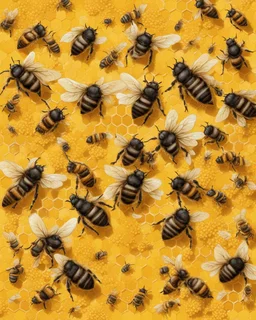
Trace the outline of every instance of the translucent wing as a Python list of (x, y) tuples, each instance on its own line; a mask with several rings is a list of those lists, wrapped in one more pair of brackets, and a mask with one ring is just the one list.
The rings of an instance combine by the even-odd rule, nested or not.
[(138, 34), (138, 29), (137, 25), (133, 22), (131, 26), (125, 31), (125, 33), (129, 40), (134, 41), (135, 41), (139, 33)]
[(126, 138), (119, 134), (116, 134), (116, 137), (114, 141), (115, 145), (120, 147), (124, 148), (128, 145), (129, 141)]
[(70, 260), (71, 259), (67, 257), (67, 256), (59, 254), (54, 254), (54, 258), (58, 264), (61, 269), (69, 259)]
[(170, 111), (167, 115), (165, 123), (165, 129), (169, 131), (174, 132), (174, 131), (176, 132), (177, 125), (178, 115), (177, 111), (173, 109), (173, 110)]
[(181, 175), (180, 176), (189, 181), (192, 181), (197, 178), (200, 174), (201, 169), (200, 168), (196, 168), (190, 171), (187, 171), (187, 172)]
[(57, 144), (61, 145), (61, 146), (66, 143), (67, 143), (63, 138), (59, 137), (57, 137)]
[(7, 9), (7, 12), (5, 11), (6, 18), (10, 20), (14, 20), (18, 14), (18, 10), (17, 8), (12, 11), (8, 11)]
[(33, 265), (33, 268), (37, 268), (40, 264), (41, 258), (41, 253), (39, 256), (35, 258)]
[(253, 99), (256, 95), (256, 90), (242, 90), (235, 93), (238, 95), (240, 95), (245, 97), (249, 99)]
[(42, 219), (38, 214), (34, 213), (29, 218), (29, 223), (32, 231), (37, 237), (38, 238), (44, 238), (48, 236), (48, 231)]
[(35, 56), (35, 52), (30, 52), (23, 62), (23, 67), (27, 69), (27, 68), (31, 67), (34, 63)]
[(217, 81), (214, 77), (205, 73), (201, 74), (200, 73), (200, 77), (209, 85), (215, 88), (218, 87), (219, 87), (223, 84), (222, 83)]
[(80, 34), (85, 30), (84, 27), (74, 27), (76, 28), (72, 28), (70, 32), (66, 33), (61, 39), (60, 42), (70, 42), (72, 41)]
[(9, 161), (4, 161), (0, 162), (0, 171), (1, 169), (6, 177), (10, 178), (16, 183), (18, 182), (24, 173), (24, 169), (20, 166), (13, 162)]
[(163, 258), (164, 263), (169, 264), (175, 265), (175, 262), (169, 257), (164, 255), (162, 258)]
[(115, 60), (117, 61), (114, 61), (115, 65), (119, 67), (123, 68), (124, 66), (123, 62), (119, 60)]
[(20, 259), (15, 259), (13, 263), (13, 265), (14, 267), (19, 265), (20, 263)]
[(36, 164), (36, 163), (39, 159), (40, 158), (35, 158), (37, 157), (30, 159), (28, 164), (26, 168), (26, 170), (27, 170), (34, 167)]
[(249, 189), (253, 191), (256, 190), (256, 184), (255, 183), (251, 181), (247, 181), (247, 186)]
[(119, 44), (115, 49), (119, 54), (127, 45), (127, 43), (125, 42), (123, 42)]
[(220, 270), (223, 264), (213, 261), (209, 262), (207, 262), (202, 264), (201, 266), (203, 270), (210, 272), (210, 276), (212, 277), (217, 274)]
[(221, 122), (228, 118), (230, 112), (230, 108), (226, 105), (223, 105), (219, 110), (217, 115), (215, 119), (215, 122)]
[(223, 299), (227, 294), (228, 293), (224, 290), (222, 291), (220, 291), (217, 295), (216, 299), (219, 301)]
[(105, 37), (97, 37), (95, 41), (94, 42), (94, 43), (100, 45), (98, 44), (102, 44), (106, 42), (107, 40), (107, 38)]
[(60, 236), (62, 238), (68, 237), (74, 230), (75, 229), (77, 224), (77, 219), (75, 218), (73, 218), (69, 220), (60, 228), (59, 229), (57, 233), (59, 237)]
[(210, 71), (218, 62), (218, 60), (216, 59), (210, 59), (210, 58), (209, 54), (205, 53), (206, 54), (201, 55), (193, 64), (191, 68), (193, 72), (199, 75), (202, 73), (206, 73)]
[(38, 79), (42, 84), (46, 84), (49, 82), (54, 81), (60, 78), (61, 77), (61, 73), (57, 71), (49, 69), (43, 67), (39, 64), (34, 64), (36, 65), (29, 67), (31, 68), (27, 68), (28, 71), (33, 72), (33, 73)]
[(157, 200), (161, 200), (161, 198), (164, 193), (164, 192), (158, 189), (151, 191), (149, 194), (153, 199)]
[(180, 134), (185, 133), (193, 129), (194, 126), (196, 121), (196, 115), (192, 114), (191, 114), (180, 122), (180, 123), (177, 127), (175, 131), (176, 134)]
[(235, 221), (237, 221), (245, 219), (246, 213), (246, 209), (242, 209), (240, 213), (236, 216), (234, 218)]
[(160, 304), (159, 304), (155, 306), (154, 307), (155, 311), (158, 313), (162, 313), (164, 310), (164, 304), (162, 303)]
[(67, 180), (67, 177), (65, 175), (59, 174), (44, 174), (42, 178), (40, 183), (43, 188), (48, 188), (55, 189), (60, 187), (64, 184), (62, 183)]
[(179, 35), (173, 34), (169, 34), (169, 35), (154, 37), (152, 43), (152, 48), (156, 50), (159, 48), (168, 48), (172, 45), (176, 44), (177, 43), (181, 40), (181, 37)]
[(246, 263), (245, 265), (244, 272), (247, 278), (251, 279), (252, 280), (256, 280), (256, 266), (255, 266), (251, 264)]
[(242, 260), (247, 261), (249, 260), (248, 253), (248, 246), (246, 242), (247, 241), (243, 241), (239, 246), (237, 250), (235, 255), (236, 257), (240, 257)]
[(114, 94), (118, 92), (123, 91), (126, 87), (125, 83), (123, 81), (119, 80), (115, 80), (115, 81), (108, 82), (101, 85), (100, 86), (101, 92), (102, 90), (103, 95), (109, 95)]
[(139, 81), (130, 75), (131, 74), (125, 73), (121, 73), (120, 78), (126, 85), (129, 90), (137, 94), (141, 94), (142, 90), (143, 90), (142, 86)]
[(222, 263), (222, 264), (226, 263), (229, 259), (231, 259), (230, 255), (228, 253), (221, 245), (217, 245), (214, 250), (214, 255), (215, 259), (218, 263)]
[(8, 299), (8, 302), (11, 303), (21, 298), (21, 295), (19, 293), (14, 295)]
[(196, 212), (190, 215), (190, 221), (193, 222), (200, 222), (206, 220), (208, 217), (209, 219), (209, 214), (205, 212), (198, 212), (200, 211)]
[(8, 232), (3, 232), (3, 235), (8, 242), (9, 240), (9, 242), (17, 239), (13, 232), (7, 233)]
[(122, 185), (122, 182), (117, 182), (112, 184), (107, 187), (103, 194), (104, 199), (108, 200), (109, 199), (113, 199), (119, 191)]
[(142, 215), (137, 214), (133, 213), (132, 216), (134, 219), (138, 219), (142, 218)]
[(138, 94), (131, 93), (129, 94), (118, 93), (116, 96), (116, 97), (118, 100), (119, 105), (131, 105), (135, 103), (140, 97), (141, 96), (141, 92)]
[(59, 79), (58, 82), (67, 92), (61, 95), (61, 100), (67, 102), (72, 102), (80, 100), (81, 98), (84, 94), (88, 86), (84, 84), (82, 84), (68, 78), (61, 78), (63, 79)]
[(246, 127), (246, 120), (242, 115), (236, 114), (236, 118), (238, 125), (242, 127)]
[(158, 179), (152, 178), (148, 179), (145, 179), (142, 186), (142, 190), (145, 192), (149, 193), (157, 189), (162, 185), (162, 181)]
[(116, 179), (117, 180), (122, 182), (126, 180), (128, 175), (129, 175), (129, 172), (125, 169), (121, 167), (116, 166), (104, 165), (104, 169), (106, 174)]
[(148, 4), (141, 4), (137, 9), (141, 14), (144, 13), (145, 9), (146, 11), (147, 5)]
[(200, 8), (194, 16), (194, 20), (198, 19), (201, 15), (202, 13), (201, 9)]
[(225, 51), (224, 53), (220, 53), (218, 56), (219, 59), (223, 61), (227, 62), (229, 58), (228, 53)]
[(218, 233), (220, 237), (221, 237), (226, 240), (229, 240), (231, 238), (231, 234), (229, 232), (225, 231), (219, 231)]
[(175, 269), (178, 270), (182, 269), (183, 268), (182, 259), (182, 254), (180, 254), (176, 257), (175, 264)]

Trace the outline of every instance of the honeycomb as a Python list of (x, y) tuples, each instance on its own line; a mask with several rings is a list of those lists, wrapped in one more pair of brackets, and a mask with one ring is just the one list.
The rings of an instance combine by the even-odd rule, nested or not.
[[(161, 228), (151, 225), (174, 212), (178, 205), (174, 195), (170, 197), (163, 196), (161, 201), (155, 201), (145, 196), (142, 205), (134, 211), (142, 217), (137, 220), (132, 217), (132, 210), (117, 209), (113, 211), (107, 210), (111, 220), (111, 228), (101, 228), (99, 237), (88, 229), (80, 239), (81, 225), (77, 226), (72, 236), (72, 246), (67, 250), (67, 254), (92, 270), (100, 279), (102, 284), (87, 292), (73, 287), (74, 304), (70, 298), (63, 282), (54, 286), (60, 294), (48, 302), (46, 311), (41, 305), (31, 305), (31, 299), (37, 290), (52, 282), (49, 258), (44, 254), (39, 268), (33, 268), (33, 260), (29, 251), (23, 250), (18, 254), (26, 271), (15, 285), (9, 283), (7, 269), (13, 265), (13, 253), (2, 235), (0, 241), (1, 272), (0, 277), (0, 317), (9, 320), (14, 316), (18, 319), (68, 319), (70, 307), (80, 306), (81, 310), (71, 316), (87, 320), (130, 319), (161, 319), (162, 315), (155, 314), (154, 306), (164, 301), (180, 298), (181, 307), (174, 307), (170, 312), (172, 319), (200, 319), (211, 320), (238, 319), (256, 319), (255, 303), (247, 304), (240, 302), (244, 284), (241, 275), (225, 286), (200, 268), (203, 262), (213, 260), (213, 249), (218, 243), (233, 254), (243, 237), (235, 238), (236, 228), (233, 217), (246, 207), (248, 221), (253, 224), (255, 193), (245, 188), (241, 190), (231, 188), (225, 192), (230, 201), (220, 208), (212, 199), (205, 196), (198, 204), (181, 198), (192, 213), (198, 210), (208, 212), (210, 216), (208, 220), (193, 225), (193, 248), (189, 249), (189, 241), (184, 232), (173, 240), (161, 241)], [(133, 8), (134, 1), (100, 0), (72, 0), (73, 11), (56, 10), (57, 0), (9, 0), (0, 2), (1, 18), (4, 8), (19, 8), (19, 15), (14, 25), (12, 37), (1, 29), (0, 50), (0, 71), (8, 69), (11, 59), (22, 61), (30, 51), (35, 51), (37, 61), (47, 67), (60, 71), (62, 75), (82, 83), (93, 83), (103, 76), (108, 81), (119, 79), (120, 73), (127, 72), (142, 81), (145, 73), (149, 79), (155, 75), (157, 80), (162, 82), (162, 92), (169, 86), (173, 78), (168, 66), (172, 66), (175, 59), (183, 58), (190, 65), (215, 42), (214, 58), (226, 46), (223, 37), (238, 37), (251, 51), (256, 49), (256, 36), (254, 32), (256, 3), (252, 0), (233, 0), (232, 5), (246, 15), (250, 25), (243, 33), (235, 29), (225, 17), (230, 2), (225, 0), (214, 1), (221, 18), (218, 22), (207, 18), (194, 20), (195, 8), (193, 0), (178, 0), (144, 1), (148, 6), (141, 20), (149, 32), (156, 35), (174, 33), (174, 27), (178, 20), (183, 19), (183, 27), (179, 33), (182, 39), (180, 43), (156, 53), (152, 65), (147, 71), (143, 70), (147, 57), (135, 62), (130, 60), (126, 68), (113, 67), (107, 70), (100, 70), (99, 63), (107, 51), (124, 41), (129, 42), (123, 32), (126, 27), (119, 22), (121, 15)], [(137, 133), (145, 140), (157, 135), (155, 125), (164, 129), (164, 117), (156, 107), (148, 122), (142, 126), (142, 120), (133, 121), (131, 117), (131, 107), (118, 105), (116, 98), (112, 96), (112, 103), (104, 103), (104, 118), (99, 117), (98, 110), (82, 117), (75, 103), (64, 103), (59, 99), (63, 90), (57, 82), (51, 84), (52, 92), (45, 90), (43, 95), (51, 107), (66, 107), (68, 115), (54, 132), (42, 136), (34, 131), (46, 108), (45, 104), (33, 94), (30, 98), (23, 94), (16, 112), (9, 117), (5, 111), (1, 114), (0, 139), (1, 160), (14, 161), (23, 167), (27, 166), (27, 158), (40, 157), (40, 164), (46, 164), (46, 173), (65, 173), (68, 178), (63, 187), (57, 190), (39, 189), (39, 197), (32, 211), (38, 213), (49, 228), (56, 224), (60, 226), (69, 219), (78, 215), (66, 201), (75, 190), (75, 176), (66, 173), (67, 160), (56, 141), (57, 137), (63, 137), (70, 145), (69, 158), (86, 163), (95, 173), (97, 184), (91, 191), (94, 196), (101, 194), (113, 180), (104, 173), (103, 166), (113, 161), (120, 150), (114, 143), (113, 139), (104, 144), (91, 146), (86, 144), (86, 137), (95, 132), (120, 133), (128, 138)], [(224, 184), (231, 184), (232, 167), (216, 165), (215, 158), (223, 152), (215, 145), (204, 146), (203, 140), (195, 150), (196, 154), (189, 168), (182, 155), (178, 156), (176, 166), (162, 150), (157, 156), (157, 164), (148, 176), (160, 178), (163, 183), (161, 188), (165, 194), (171, 192), (168, 177), (175, 177), (175, 171), (184, 172), (192, 168), (201, 168), (200, 184), (206, 188), (221, 190)], [(70, 56), (70, 44), (60, 42), (61, 54), (51, 56), (41, 39), (24, 49), (16, 51), (17, 41), (23, 30), (39, 21), (53, 31), (57, 42), (73, 27), (87, 25), (98, 27), (98, 35), (107, 37), (108, 41), (97, 47), (91, 59), (87, 62), (83, 54), (76, 58)], [(190, 274), (202, 278), (209, 286), (214, 297), (211, 301), (192, 296), (185, 287), (169, 296), (163, 296), (160, 292), (168, 278), (159, 274), (159, 268), (163, 265), (162, 256), (176, 257), (180, 252), (183, 256), (183, 261)], [(241, 154), (252, 163), (250, 167), (239, 170), (240, 174), (246, 175), (256, 183), (255, 166), (256, 128), (251, 120), (245, 129), (238, 126), (231, 116), (217, 126), (229, 135), (223, 146), (225, 150), (231, 150)], [(14, 208), (1, 209), (1, 231), (14, 232), (25, 249), (36, 239), (28, 224), (29, 206), (33, 197), (31, 193)], [(256, 81), (256, 66), (255, 53), (244, 55), (249, 67), (238, 72), (228, 63), (221, 77), (221, 62), (215, 66), (213, 76), (221, 82), (224, 93), (246, 89), (253, 89)], [(216, 96), (214, 106), (204, 107), (187, 97), (189, 113), (198, 115), (194, 131), (203, 130), (200, 126), (206, 121), (214, 124), (214, 118), (222, 104), (223, 97)], [(177, 87), (160, 97), (166, 113), (172, 109), (178, 110), (180, 120), (187, 117)], [(129, 303), (143, 285), (150, 291), (143, 307), (137, 310)], [(11, 84), (0, 97), (0, 105), (4, 105), (16, 92), (15, 84)], [(12, 181), (0, 172), (0, 191), (2, 198)], [(118, 301), (114, 308), (106, 304), (107, 295), (115, 289), (119, 292)], [(251, 262), (256, 264), (255, 242), (251, 241), (249, 247)], [(94, 255), (99, 250), (106, 250), (109, 255), (104, 259), (96, 262)], [(229, 241), (222, 239), (217, 232), (223, 230), (230, 232), (232, 237)], [(121, 274), (121, 268), (126, 262), (132, 264), (129, 273)], [(112, 18), (115, 22), (107, 28), (103, 23), (104, 18)], [(205, 150), (212, 151), (212, 157), (206, 164), (204, 158)], [(215, 298), (222, 289), (226, 291), (225, 297), (219, 301)], [(188, 43), (199, 36), (200, 40), (184, 51)], [(156, 143), (152, 141), (145, 145), (148, 150), (155, 148)], [(18, 293), (20, 298), (9, 304), (8, 299)], [(7, 128), (9, 124), (16, 129), (17, 135), (10, 133)], [(0, 76), (1, 86), (5, 84), (7, 73)], [(86, 189), (79, 187), (79, 195), (85, 195)], [(125, 49), (120, 56), (123, 61), (125, 54)], [(149, 171), (145, 164), (141, 169)], [(252, 287), (254, 293), (256, 287), (253, 282)], [(136, 0), (137, 7), (142, 3)]]

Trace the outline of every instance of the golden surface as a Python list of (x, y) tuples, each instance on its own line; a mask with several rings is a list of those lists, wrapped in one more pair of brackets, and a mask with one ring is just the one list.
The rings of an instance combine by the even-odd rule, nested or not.
[[(5, 319), (59, 319), (68, 319), (68, 312), (71, 307), (80, 305), (82, 313), (74, 315), (85, 320), (130, 319), (160, 319), (164, 316), (155, 314), (153, 307), (160, 302), (180, 297), (182, 305), (170, 311), (171, 319), (188, 319), (193, 318), (221, 320), (228, 319), (255, 319), (256, 313), (253, 303), (246, 305), (240, 302), (243, 288), (243, 280), (241, 276), (226, 285), (220, 284), (216, 275), (213, 279), (200, 267), (202, 262), (213, 260), (213, 248), (220, 242), (232, 255), (243, 238), (235, 238), (236, 229), (233, 217), (246, 207), (248, 222), (253, 223), (255, 194), (246, 188), (241, 190), (231, 189), (226, 192), (229, 199), (228, 204), (220, 208), (209, 198), (204, 196), (202, 201), (195, 203), (182, 199), (192, 213), (197, 210), (209, 212), (210, 218), (204, 222), (193, 224), (193, 250), (189, 249), (188, 239), (184, 233), (173, 240), (162, 242), (160, 228), (150, 225), (174, 211), (177, 206), (175, 195), (168, 199), (164, 194), (161, 201), (154, 201), (146, 196), (141, 206), (135, 211), (143, 216), (137, 221), (131, 217), (131, 210), (108, 211), (111, 221), (111, 228), (101, 228), (99, 237), (87, 229), (83, 237), (78, 238), (82, 227), (78, 225), (72, 237), (72, 248), (67, 254), (88, 267), (103, 281), (101, 285), (97, 284), (94, 290), (88, 292), (72, 287), (75, 302), (73, 304), (63, 283), (56, 286), (61, 294), (47, 303), (47, 311), (41, 305), (35, 306), (30, 304), (32, 296), (45, 284), (52, 283), (49, 260), (44, 253), (39, 269), (32, 268), (33, 260), (29, 251), (23, 251), (21, 255), (25, 273), (15, 285), (10, 284), (5, 269), (11, 267), (14, 259), (12, 252), (2, 235), (0, 249), (1, 270), (0, 277), (0, 315)], [(57, 0), (8, 0), (0, 2), (1, 19), (4, 8), (19, 8), (19, 15), (13, 29), (13, 37), (1, 29), (0, 52), (1, 70), (8, 69), (12, 58), (23, 60), (30, 51), (36, 51), (36, 61), (60, 71), (63, 77), (69, 77), (79, 82), (90, 83), (96, 81), (103, 75), (107, 81), (118, 79), (120, 73), (126, 71), (142, 81), (144, 73), (143, 69), (146, 59), (136, 62), (129, 61), (128, 67), (123, 69), (114, 67), (106, 71), (99, 69), (99, 62), (108, 50), (127, 39), (123, 32), (125, 28), (119, 21), (122, 14), (133, 8), (133, 1), (101, 0), (74, 0), (73, 12), (56, 11)], [(112, 104), (104, 104), (104, 118), (100, 118), (97, 111), (82, 117), (75, 104), (60, 102), (60, 94), (64, 90), (54, 82), (51, 95), (45, 89), (44, 96), (51, 106), (66, 106), (69, 114), (55, 132), (41, 136), (34, 131), (46, 107), (34, 94), (29, 98), (23, 95), (17, 112), (8, 119), (6, 111), (1, 114), (0, 152), (2, 160), (12, 160), (25, 167), (28, 158), (41, 157), (40, 164), (45, 164), (47, 173), (65, 173), (67, 162), (60, 147), (56, 143), (56, 138), (62, 136), (71, 146), (69, 154), (72, 159), (85, 162), (93, 169), (98, 180), (96, 188), (92, 190), (93, 195), (101, 194), (113, 180), (104, 174), (103, 165), (114, 160), (119, 149), (112, 140), (102, 146), (88, 146), (85, 142), (86, 137), (94, 132), (118, 133), (129, 137), (137, 133), (146, 140), (157, 134), (154, 124), (163, 129), (165, 119), (156, 107), (147, 125), (141, 126), (141, 121), (132, 122), (130, 106), (119, 106), (114, 97)], [(157, 73), (157, 81), (163, 81), (162, 86), (165, 90), (174, 78), (167, 66), (183, 56), (189, 65), (215, 42), (216, 46), (213, 57), (226, 47), (222, 37), (234, 37), (237, 33), (239, 41), (243, 39), (249, 49), (256, 50), (256, 37), (252, 30), (256, 25), (255, 18), (256, 2), (251, 0), (231, 1), (234, 7), (243, 11), (252, 26), (241, 33), (235, 29), (225, 17), (230, 2), (223, 0), (215, 1), (221, 20), (215, 21), (208, 18), (194, 21), (193, 17), (196, 12), (193, 1), (161, 1), (147, 0), (148, 7), (141, 20), (149, 32), (158, 35), (174, 33), (174, 26), (179, 19), (183, 19), (184, 24), (180, 34), (183, 41), (173, 47), (155, 54), (154, 62), (148, 71), (148, 78)], [(73, 27), (87, 24), (98, 29), (99, 36), (107, 36), (108, 41), (97, 47), (92, 59), (87, 63), (84, 54), (76, 58), (69, 56), (70, 44), (61, 43), (61, 55), (50, 57), (42, 39), (21, 51), (16, 50), (17, 39), (24, 29), (39, 22), (56, 32), (55, 39), (59, 42), (60, 38)], [(212, 151), (212, 159), (205, 165), (204, 158), (205, 146), (200, 142), (190, 168), (186, 164), (182, 155), (177, 156), (178, 164), (174, 165), (169, 157), (160, 150), (157, 159), (157, 167), (149, 174), (163, 180), (162, 189), (166, 195), (170, 190), (168, 177), (175, 177), (175, 171), (183, 172), (193, 167), (203, 169), (198, 181), (205, 187), (220, 190), (224, 184), (231, 183), (232, 168), (228, 166), (218, 166), (214, 159), (222, 152), (214, 144), (207, 148)], [(184, 265), (193, 276), (199, 276), (207, 282), (215, 298), (209, 301), (191, 295), (186, 288), (169, 296), (159, 294), (168, 278), (159, 276), (159, 268), (163, 265), (162, 255), (176, 257), (179, 253), (183, 254)], [(39, 188), (39, 197), (33, 210), (41, 216), (49, 228), (56, 224), (61, 225), (72, 217), (77, 217), (76, 211), (70, 211), (70, 204), (65, 201), (75, 189), (75, 176), (67, 174), (68, 179), (63, 188), (53, 191)], [(248, 175), (249, 179), (256, 182), (255, 169), (256, 154), (255, 150), (256, 136), (255, 122), (251, 121), (245, 129), (239, 127), (231, 116), (218, 126), (229, 134), (224, 149), (242, 153), (253, 164), (245, 169), (239, 169), (239, 173)], [(31, 194), (14, 208), (0, 209), (2, 231), (14, 231), (25, 248), (35, 239), (28, 224), (29, 206), (32, 199)], [(224, 92), (254, 88), (256, 64), (255, 54), (244, 54), (249, 67), (237, 72), (228, 64), (222, 77), (220, 62), (215, 68), (214, 76), (223, 83)], [(198, 116), (195, 131), (201, 130), (200, 125), (207, 121), (214, 124), (214, 118), (222, 104), (222, 97), (217, 97), (215, 106), (201, 106), (188, 98), (189, 113), (194, 113)], [(176, 88), (161, 97), (166, 113), (174, 107), (179, 113), (179, 120), (187, 116)], [(140, 288), (145, 286), (150, 292), (144, 308), (135, 309), (129, 303)], [(115, 288), (119, 293), (119, 300), (114, 309), (105, 303), (107, 296)], [(13, 83), (0, 97), (0, 105), (4, 103), (17, 92)], [(1, 172), (0, 179), (1, 198), (11, 183)], [(100, 250), (108, 250), (108, 258), (95, 262), (94, 253)], [(185, 44), (199, 35), (201, 39), (197, 45), (184, 52)], [(228, 230), (232, 235), (231, 240), (225, 241), (218, 236), (219, 230)], [(120, 270), (125, 261), (134, 264), (130, 273), (122, 274)], [(252, 263), (256, 264), (255, 242), (251, 241), (249, 253)], [(107, 28), (102, 24), (103, 18), (115, 18), (114, 25)], [(220, 301), (216, 300), (217, 292), (227, 290), (227, 296)], [(14, 303), (8, 303), (8, 299), (18, 292), (22, 297)], [(16, 128), (18, 135), (11, 135), (7, 129), (9, 123)], [(156, 146), (151, 142), (145, 146), (149, 151)], [(1, 87), (5, 82), (8, 74), (2, 74)], [(86, 189), (80, 188), (79, 195), (85, 194)], [(137, 6), (143, 2), (136, 1)], [(251, 287), (256, 290), (255, 284)]]

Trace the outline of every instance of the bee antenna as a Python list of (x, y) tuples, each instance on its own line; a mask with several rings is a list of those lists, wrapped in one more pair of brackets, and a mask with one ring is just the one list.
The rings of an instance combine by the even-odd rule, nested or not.
[(5, 70), (1, 72), (0, 75), (4, 73), (11, 71), (9, 70)]
[(223, 35), (224, 40), (226, 41), (227, 40)]
[(158, 132), (160, 132), (160, 131), (157, 125), (154, 126), (157, 128)]
[(184, 58), (182, 56), (182, 61), (184, 64)]
[(71, 161), (66, 152), (64, 152), (65, 155), (68, 161), (71, 162)]

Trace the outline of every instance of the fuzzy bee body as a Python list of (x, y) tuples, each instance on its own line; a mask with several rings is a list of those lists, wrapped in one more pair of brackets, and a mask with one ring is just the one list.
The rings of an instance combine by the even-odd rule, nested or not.
[(37, 132), (41, 134), (45, 134), (45, 133), (54, 131), (57, 127), (61, 121), (65, 119), (65, 115), (63, 113), (63, 109), (60, 109), (56, 107), (55, 109), (51, 110), (45, 115), (37, 126), (36, 129)]
[(86, 91), (84, 95), (78, 103), (77, 105), (81, 108), (81, 114), (86, 114), (92, 111), (97, 108), (101, 101), (102, 97), (102, 93), (99, 87), (95, 84), (90, 86), (86, 89)]
[(228, 12), (226, 16), (227, 18), (231, 18), (230, 19), (231, 24), (235, 26), (236, 28), (240, 30), (236, 25), (243, 27), (248, 25), (247, 19), (246, 18), (243, 14), (232, 7), (231, 8)]
[(131, 264), (127, 263), (125, 263), (125, 265), (121, 268), (121, 272), (124, 273), (128, 272), (130, 270)]
[(247, 164), (247, 162), (244, 157), (240, 156), (233, 152), (224, 152), (222, 155), (216, 158), (216, 162), (219, 164), (223, 164), (228, 162), (229, 163), (233, 166), (246, 166)]
[(134, 7), (134, 10), (130, 12), (128, 12), (122, 16), (120, 20), (122, 24), (125, 24), (130, 23), (141, 18), (142, 13), (144, 12), (147, 6), (143, 4), (138, 7), (139, 8)]
[(117, 298), (117, 293), (118, 292), (115, 291), (111, 292), (108, 296), (106, 303), (112, 305), (110, 306), (114, 306), (115, 302), (116, 304)]
[(254, 237), (254, 233), (252, 228), (250, 224), (247, 221), (245, 217), (246, 213), (246, 211), (247, 210), (243, 209), (240, 214), (235, 217), (234, 218), (234, 219), (236, 223), (237, 232), (236, 235), (237, 236), (240, 234), (244, 237), (247, 243), (248, 243), (248, 239), (252, 238)]
[(70, 144), (69, 146), (68, 142), (63, 139), (59, 137), (57, 139), (57, 144), (59, 144), (62, 148), (63, 152), (66, 153), (70, 148)]
[(13, 232), (8, 233), (4, 232), (3, 234), (5, 238), (9, 244), (10, 248), (14, 251), (14, 256), (18, 253), (23, 246), (20, 246), (19, 242), (17, 238), (14, 234)]
[(210, 138), (212, 140), (207, 141), (205, 144), (213, 143), (216, 142), (216, 143), (219, 147), (219, 143), (224, 141), (226, 137), (226, 134), (218, 128), (212, 125), (209, 125), (207, 124), (204, 129), (204, 133), (206, 138)]
[(60, 53), (60, 48), (58, 44), (53, 37), (55, 33), (54, 33), (51, 31), (50, 33), (46, 35), (43, 39), (46, 44), (48, 48), (49, 52), (56, 53)]
[(14, 134), (18, 134), (17, 133), (16, 129), (12, 126), (8, 125), (7, 129), (8, 129), (10, 133)]
[(12, 11), (8, 11), (8, 9), (6, 9), (4, 10), (5, 18), (0, 24), (0, 27), (7, 31), (8, 30), (10, 31), (10, 35), (11, 37), (12, 33), (11, 29), (13, 25), (18, 14), (18, 9), (16, 9)]
[[(96, 180), (93, 173), (89, 167), (83, 163), (72, 161), (69, 160), (68, 166), (67, 167), (67, 171), (70, 173), (76, 174), (79, 180), (85, 187), (90, 188), (94, 186), (96, 182)], [(77, 182), (77, 188), (78, 186), (78, 180)]]
[(204, 281), (199, 278), (191, 277), (185, 281), (185, 284), (190, 291), (192, 293), (201, 297), (202, 298), (213, 298), (211, 292), (209, 288)]
[(113, 20), (109, 18), (105, 18), (107, 19), (104, 19), (103, 23), (108, 27), (109, 26), (113, 23)]
[(183, 22), (184, 21), (180, 20), (175, 24), (174, 28), (176, 32), (177, 30), (177, 32), (180, 31), (183, 25)]
[(39, 291), (37, 291), (37, 294), (31, 299), (32, 304), (39, 304), (43, 303), (45, 310), (46, 308), (46, 301), (50, 300), (51, 299), (55, 296), (58, 295), (54, 289), (51, 286), (47, 285), (46, 285)]
[(103, 250), (100, 251), (95, 254), (95, 258), (96, 260), (100, 260), (107, 256), (107, 251), (101, 251)]
[(6, 108), (8, 110), (9, 114), (10, 117), (10, 114), (16, 112), (16, 106), (20, 101), (20, 96), (21, 95), (17, 94), (13, 96), (12, 99), (7, 102), (3, 109), (4, 110)]
[(78, 35), (72, 45), (71, 50), (71, 56), (76, 56), (80, 54), (90, 47), (93, 48), (93, 44), (96, 39), (96, 30), (90, 27), (89, 27), (85, 29), (82, 34)]
[(241, 95), (234, 93), (230, 93), (225, 96), (224, 102), (233, 112), (238, 114), (242, 116), (247, 119), (252, 119), (256, 117), (256, 104), (248, 99), (246, 96)]
[(219, 204), (225, 204), (227, 200), (227, 199), (226, 195), (222, 192), (221, 191), (217, 191), (212, 188), (212, 189), (207, 192), (206, 195), (210, 197), (214, 197), (212, 198)]
[(252, 288), (251, 284), (247, 284), (244, 288), (242, 296), (242, 301), (245, 302), (250, 302), (252, 294)]
[(182, 280), (178, 277), (180, 276), (174, 275), (172, 276), (171, 276), (167, 283), (165, 285), (162, 291), (160, 292), (164, 294), (164, 295), (169, 294), (177, 290), (182, 282)]
[(220, 270), (219, 279), (222, 283), (228, 282), (232, 280), (240, 274), (243, 270), (245, 266), (245, 264), (243, 260), (239, 257), (235, 257), (231, 259), (230, 259), (228, 263), (224, 264)]
[(12, 283), (16, 283), (18, 281), (19, 275), (20, 275), (24, 272), (24, 268), (23, 267), (20, 263), (20, 260), (18, 259), (14, 261), (14, 263), (13, 267), (10, 268), (5, 271), (9, 271), (9, 281)]
[(123, 186), (120, 193), (121, 200), (124, 204), (128, 205), (134, 203), (135, 199), (136, 201), (137, 196), (141, 191), (141, 187), (143, 184), (144, 177), (144, 173), (142, 171), (138, 170), (135, 171), (135, 172), (128, 176), (126, 181)]
[(176, 305), (180, 306), (180, 301), (179, 299), (175, 299), (177, 300), (166, 301), (162, 303), (155, 306), (154, 309), (155, 309), (157, 313), (163, 313), (168, 314), (169, 309), (173, 308)]
[(102, 141), (106, 141), (107, 139), (111, 139), (112, 137), (113, 136), (109, 133), (102, 132), (100, 133), (96, 133), (92, 135), (87, 137), (86, 142), (89, 144), (96, 144)]
[(117, 61), (119, 55), (118, 54), (115, 50), (112, 50), (109, 55), (105, 57), (105, 58), (101, 60), (100, 65), (100, 67), (101, 69), (106, 68), (114, 64), (115, 61)]
[(133, 304), (133, 306), (137, 309), (139, 306), (144, 305), (144, 300), (147, 294), (147, 291), (144, 286), (143, 288), (139, 289), (139, 292), (135, 295), (133, 299), (129, 304)]
[(46, 29), (42, 24), (38, 23), (38, 24), (31, 28), (25, 31), (24, 32), (20, 38), (19, 38), (17, 46), (17, 49), (22, 49), (26, 47), (32, 43), (33, 42), (40, 38), (43, 38), (46, 34)]
[(161, 275), (168, 274), (169, 272), (169, 267), (168, 266), (165, 266), (161, 267), (159, 271)]
[(64, 8), (68, 10), (71, 10), (72, 4), (73, 3), (69, 0), (60, 0), (59, 4), (57, 6), (57, 10), (62, 6)]
[(216, 9), (213, 5), (209, 0), (196, 0), (196, 7), (200, 9), (199, 11), (201, 15), (201, 18), (203, 14), (204, 15), (211, 18), (216, 19), (218, 19), (219, 18), (218, 13)]

